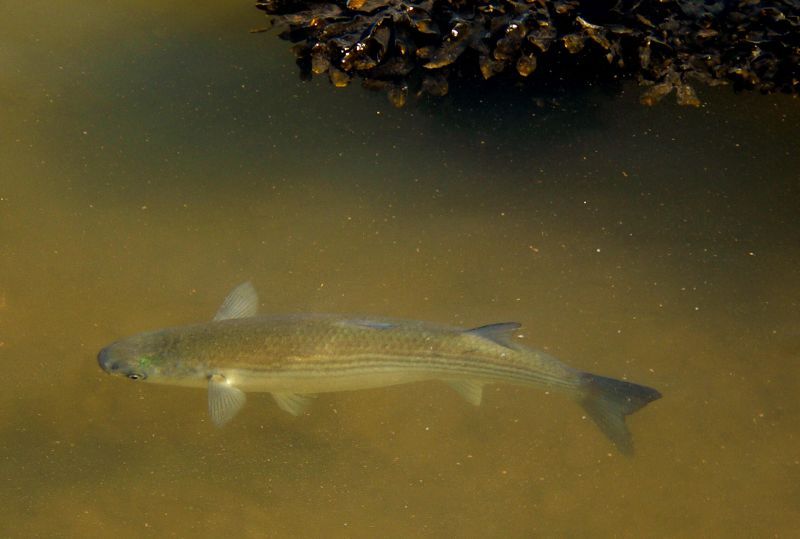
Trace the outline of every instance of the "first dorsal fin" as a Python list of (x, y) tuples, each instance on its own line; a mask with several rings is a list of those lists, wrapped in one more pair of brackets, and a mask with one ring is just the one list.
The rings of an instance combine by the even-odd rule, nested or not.
[(225, 299), (212, 320), (217, 321), (231, 319), (252, 317), (257, 314), (259, 302), (257, 293), (251, 282), (246, 282), (233, 289)]
[(468, 330), (467, 332), (484, 338), (511, 349), (517, 350), (519, 346), (513, 339), (513, 332), (521, 328), (521, 324), (514, 322), (505, 322), (486, 325)]

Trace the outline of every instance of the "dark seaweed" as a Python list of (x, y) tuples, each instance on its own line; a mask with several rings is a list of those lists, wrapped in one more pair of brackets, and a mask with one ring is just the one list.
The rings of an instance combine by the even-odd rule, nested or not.
[(409, 94), (447, 95), (452, 82), (464, 76), (526, 78), (533, 75), (543, 82), (579, 76), (595, 79), (635, 78), (644, 88), (640, 101), (650, 106), (674, 91), (679, 104), (700, 106), (693, 84), (698, 81), (709, 85), (732, 84), (734, 88), (797, 94), (800, 87), (800, 0), (348, 0), (267, 0), (256, 3), (283, 29), (279, 36), (295, 43), (293, 49), (303, 77), (326, 74), (336, 87), (345, 86), (356, 77), (368, 88), (385, 90), (394, 106), (404, 106)]

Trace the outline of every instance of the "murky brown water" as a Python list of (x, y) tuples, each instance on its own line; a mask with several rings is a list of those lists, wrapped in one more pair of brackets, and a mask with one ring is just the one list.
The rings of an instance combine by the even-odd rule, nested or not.
[[(393, 111), (383, 96), (353, 88), (335, 92), (326, 82), (298, 83), (288, 47), (273, 34), (247, 34), (264, 21), (249, 4), (198, 8), (190, 2), (111, 4), (93, 1), (76, 6), (30, 1), (0, 22), (0, 97), (4, 106), (0, 143), (0, 352), (6, 381), (0, 396), (0, 537), (415, 536), (445, 537), (614, 536), (629, 537), (792, 536), (800, 515), (799, 365), (800, 355), (800, 145), (800, 101), (705, 90), (706, 108), (638, 107), (635, 87), (617, 99), (588, 92), (553, 108), (538, 108), (519, 95), (481, 106), (458, 97)], [(571, 401), (505, 385), (490, 388), (480, 409), (474, 409), (448, 388), (434, 383), (320, 396), (308, 414), (295, 419), (280, 411), (267, 395), (251, 395), (244, 412), (222, 431), (208, 424), (204, 391), (133, 383), (105, 376), (96, 365), (96, 352), (110, 341), (139, 331), (209, 319), (229, 289), (248, 278), (259, 288), (266, 312), (330, 311), (377, 314), (473, 326), (512, 319), (524, 323), (527, 344), (545, 348), (575, 367), (655, 386), (665, 397), (629, 419), (638, 448), (633, 460), (620, 457)]]

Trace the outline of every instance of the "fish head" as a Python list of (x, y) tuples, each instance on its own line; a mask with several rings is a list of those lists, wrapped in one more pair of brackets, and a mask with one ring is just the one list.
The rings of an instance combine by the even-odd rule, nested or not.
[(115, 342), (102, 349), (98, 355), (99, 366), (106, 372), (113, 375), (124, 376), (132, 380), (144, 380), (156, 378), (161, 374), (162, 367), (165, 362), (163, 337), (157, 332), (138, 335)]

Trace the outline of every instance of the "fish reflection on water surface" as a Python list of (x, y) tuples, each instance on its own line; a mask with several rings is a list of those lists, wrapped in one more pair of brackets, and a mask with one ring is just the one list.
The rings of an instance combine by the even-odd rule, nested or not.
[(251, 283), (243, 283), (229, 294), (211, 322), (144, 333), (115, 342), (100, 351), (97, 362), (108, 373), (156, 383), (207, 388), (210, 419), (219, 427), (231, 420), (245, 404), (245, 391), (271, 393), (280, 408), (292, 414), (301, 414), (316, 393), (374, 388), (427, 380), (443, 380), (473, 405), (481, 404), (483, 385), (500, 382), (562, 392), (577, 401), (622, 454), (631, 455), (634, 447), (624, 418), (662, 396), (657, 390), (641, 385), (578, 371), (544, 352), (523, 346), (512, 337), (519, 323), (499, 323), (467, 330), (417, 321), (351, 318), (338, 315), (257, 316), (258, 296)]

